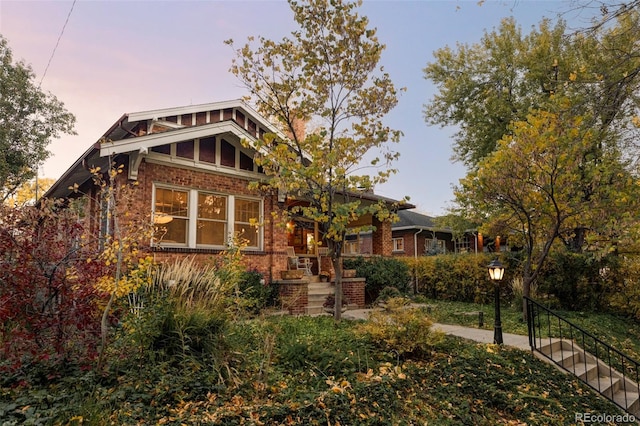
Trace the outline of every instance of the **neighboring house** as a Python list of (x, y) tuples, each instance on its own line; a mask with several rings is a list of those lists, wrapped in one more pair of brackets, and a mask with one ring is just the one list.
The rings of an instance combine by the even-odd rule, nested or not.
[(408, 210), (398, 211), (399, 221), (392, 224), (392, 254), (398, 256), (418, 256), (451, 253), (478, 252), (483, 251), (481, 240), (476, 232), (468, 232), (462, 238), (454, 239), (451, 228), (441, 227), (436, 224), (435, 218)]
[[(240, 144), (242, 140), (251, 142), (278, 130), (242, 100), (230, 101), (124, 114), (63, 175), (44, 195), (49, 198), (74, 198), (86, 193), (85, 218), (90, 233), (99, 236), (109, 232), (109, 220), (104, 214), (105, 206), (97, 187), (93, 184), (90, 169), (99, 166), (104, 173), (112, 164), (124, 166), (123, 180), (137, 181), (138, 197), (125, 208), (133, 215), (154, 221), (160, 231), (149, 244), (157, 261), (188, 255), (198, 256), (204, 260), (225, 248), (230, 236), (238, 233), (249, 242), (245, 250), (247, 266), (259, 270), (268, 281), (278, 278), (279, 271), (287, 269), (287, 246), (295, 246), (297, 254), (316, 260), (314, 242), (323, 240), (315, 223), (302, 220), (291, 222), (291, 228), (279, 225), (274, 218), (278, 212), (304, 200), (292, 200), (277, 194), (248, 189), (249, 182), (264, 180), (264, 173), (253, 161), (255, 151)], [(364, 217), (377, 229), (372, 234), (372, 253), (391, 256), (391, 223)], [(357, 194), (365, 202), (376, 202), (382, 198), (370, 193)], [(79, 192), (69, 189), (76, 184)], [(319, 268), (315, 262), (314, 273)]]

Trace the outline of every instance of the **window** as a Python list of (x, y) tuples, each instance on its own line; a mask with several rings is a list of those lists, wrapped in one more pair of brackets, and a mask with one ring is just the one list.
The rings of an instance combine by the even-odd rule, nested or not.
[(172, 188), (157, 186), (154, 192), (154, 209), (153, 213), (154, 221), (158, 229), (155, 239), (157, 243), (170, 246), (175, 245), (190, 247), (223, 247), (233, 233), (239, 233), (241, 237), (248, 240), (248, 248), (258, 249), (262, 248), (262, 229), (253, 225), (260, 222), (262, 218), (263, 202), (259, 199), (200, 191), (194, 189)]
[(199, 192), (198, 195), (198, 210), (197, 214), (198, 218), (196, 242), (199, 245), (224, 245), (227, 233), (226, 229), (227, 227), (227, 214), (226, 197)]
[(462, 253), (471, 252), (472, 246), (468, 238), (462, 238), (464, 239), (459, 239), (455, 241), (456, 250), (458, 253)]
[(253, 171), (254, 166), (253, 161), (253, 159), (249, 156), (242, 152), (240, 152), (240, 156), (239, 167), (242, 170)]
[[(188, 212), (188, 203), (189, 195), (187, 191), (176, 190), (172, 189), (157, 188), (155, 195), (155, 203), (154, 216), (155, 222), (161, 225), (157, 239), (164, 243), (183, 244), (187, 244)], [(165, 218), (169, 219), (165, 224)]]
[(260, 216), (260, 202), (256, 200), (237, 198), (235, 200), (235, 222), (234, 226), (235, 232), (239, 234), (240, 237), (248, 241), (248, 247), (258, 247), (259, 232), (259, 228), (251, 224), (259, 222)]
[(393, 251), (396, 252), (404, 252), (404, 239), (402, 238), (394, 238), (392, 239), (393, 245)]
[(446, 251), (445, 241), (433, 238), (434, 239), (425, 239), (425, 254), (431, 255), (444, 254)]
[(211, 137), (209, 138), (204, 138), (200, 139), (199, 144), (199, 161), (204, 162), (215, 164), (216, 162), (216, 137)]
[(236, 150), (234, 146), (230, 143), (223, 139), (221, 142), (221, 152), (220, 165), (230, 167), (235, 167), (236, 163), (236, 153), (235, 155)]
[(176, 156), (179, 157), (189, 159), (194, 159), (194, 140), (176, 143)]
[(344, 244), (344, 248), (343, 252), (346, 254), (357, 254), (360, 252), (359, 247), (359, 241), (357, 240), (346, 240)]

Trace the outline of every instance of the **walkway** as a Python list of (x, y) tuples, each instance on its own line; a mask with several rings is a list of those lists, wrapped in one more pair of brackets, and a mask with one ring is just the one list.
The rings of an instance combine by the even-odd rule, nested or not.
[[(434, 323), (433, 327), (444, 332), (444, 333), (457, 336), (482, 343), (493, 343), (494, 331), (456, 325)], [(531, 350), (528, 337), (529, 336), (503, 333), (503, 344), (509, 346), (525, 350)], [(357, 309), (353, 310), (348, 310), (341, 315), (343, 319), (357, 320), (358, 319), (367, 319), (372, 309)]]

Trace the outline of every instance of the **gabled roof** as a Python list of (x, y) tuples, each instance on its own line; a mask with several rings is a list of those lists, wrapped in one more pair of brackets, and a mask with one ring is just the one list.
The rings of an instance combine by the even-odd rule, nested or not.
[(409, 230), (413, 229), (418, 230), (427, 230), (436, 231), (451, 232), (451, 229), (438, 226), (435, 222), (435, 218), (409, 210), (402, 210), (397, 213), (400, 220), (392, 225), (392, 230)]
[[(80, 185), (91, 179), (89, 168), (98, 166), (105, 171), (109, 166), (109, 155), (127, 153), (131, 153), (133, 157), (140, 158), (155, 146), (218, 134), (230, 133), (241, 139), (254, 140), (263, 133), (282, 133), (245, 102), (239, 99), (235, 100), (144, 111), (124, 114), (95, 142), (83, 154), (54, 184), (45, 194), (45, 198), (62, 198), (70, 196), (71, 192), (68, 188), (74, 184)], [(177, 117), (186, 117), (195, 114), (206, 116), (206, 120), (185, 125), (178, 123)], [(247, 120), (244, 127), (238, 123), (237, 114), (242, 114)], [(255, 126), (250, 131), (247, 125), (250, 120)], [(146, 132), (155, 125), (159, 131)], [(225, 116), (224, 111), (232, 111), (231, 117)], [(213, 111), (220, 115), (214, 117)], [(175, 121), (171, 122), (172, 117)]]
[[(241, 100), (227, 101), (130, 113), (125, 113), (63, 174), (45, 194), (44, 198), (64, 198), (72, 196), (73, 191), (68, 188), (75, 184), (82, 185), (92, 179), (89, 169), (98, 166), (103, 170), (109, 169), (109, 157), (113, 155), (129, 154), (129, 179), (137, 179), (138, 166), (154, 147), (216, 135), (231, 134), (241, 140), (254, 141), (265, 133), (274, 133), (285, 139), (280, 131), (245, 102)], [(348, 195), (373, 202), (382, 201), (392, 205), (398, 201), (367, 192), (359, 192)], [(415, 208), (410, 203), (401, 203), (397, 209)]]

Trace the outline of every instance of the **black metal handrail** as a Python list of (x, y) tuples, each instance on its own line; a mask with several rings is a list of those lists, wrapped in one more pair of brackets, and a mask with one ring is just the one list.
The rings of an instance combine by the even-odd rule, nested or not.
[[(532, 351), (536, 351), (553, 362), (561, 368), (574, 374), (582, 381), (606, 397), (628, 413), (637, 416), (640, 409), (640, 363), (616, 349), (597, 337), (530, 298), (524, 297), (527, 307), (527, 320), (529, 340)], [(589, 380), (587, 353), (595, 360), (597, 380)], [(624, 393), (624, 398), (614, 398), (613, 388), (616, 372), (621, 382), (620, 389)], [(572, 362), (568, 368), (562, 360), (572, 357), (578, 357), (578, 362)], [(543, 343), (548, 347), (549, 354), (543, 351)], [(580, 367), (584, 368), (584, 372), (580, 371)]]

